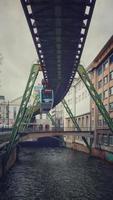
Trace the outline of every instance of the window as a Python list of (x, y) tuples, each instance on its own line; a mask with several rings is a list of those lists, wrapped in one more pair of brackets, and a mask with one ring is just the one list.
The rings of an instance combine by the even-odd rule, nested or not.
[(102, 87), (102, 80), (101, 80), (99, 81), (98, 82), (98, 89)]
[(86, 128), (88, 128), (89, 121), (89, 117), (87, 115), (86, 117)]
[(102, 144), (104, 145), (108, 145), (109, 141), (109, 139), (107, 135), (103, 135), (102, 140)]
[(113, 62), (113, 54), (112, 54), (109, 59), (110, 64), (112, 64)]
[(110, 136), (109, 138), (109, 142), (110, 146), (113, 146), (113, 136)]
[(16, 107), (14, 107), (13, 110), (13, 116), (15, 120), (16, 118), (16, 113), (17, 115), (16, 111)]
[(104, 70), (108, 67), (109, 63), (108, 58), (103, 64), (103, 68)]
[(46, 124), (45, 126), (45, 130), (49, 130), (50, 129), (49, 124)]
[(106, 126), (107, 124), (105, 120), (103, 118), (103, 125)]
[(98, 121), (98, 126), (102, 126), (102, 120), (100, 118)]
[(43, 129), (43, 125), (41, 124), (39, 124), (39, 131), (42, 131)]
[(108, 90), (105, 90), (103, 93), (103, 97), (104, 99), (108, 97)]
[(113, 111), (113, 102), (109, 104), (109, 110), (112, 111)]
[(84, 117), (82, 117), (82, 127), (84, 127)]
[(81, 125), (81, 118), (78, 118), (78, 124)]
[(109, 90), (109, 94), (112, 95), (113, 95), (113, 88), (112, 86)]
[(100, 66), (97, 70), (97, 74), (100, 75), (102, 74), (102, 66)]
[(105, 76), (103, 79), (103, 83), (104, 85), (108, 83), (108, 76)]
[(110, 80), (113, 80), (113, 71), (111, 71), (110, 74)]

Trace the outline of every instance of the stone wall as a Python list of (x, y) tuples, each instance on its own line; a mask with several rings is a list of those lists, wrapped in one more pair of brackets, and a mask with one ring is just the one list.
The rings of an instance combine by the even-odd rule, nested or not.
[[(92, 148), (92, 156), (99, 158), (103, 160), (105, 160), (113, 164), (113, 153), (105, 150), (94, 148)], [(88, 149), (87, 148), (87, 147), (82, 144), (76, 143), (66, 143), (66, 147), (69, 148), (71, 148), (75, 150), (87, 153), (89, 153)]]

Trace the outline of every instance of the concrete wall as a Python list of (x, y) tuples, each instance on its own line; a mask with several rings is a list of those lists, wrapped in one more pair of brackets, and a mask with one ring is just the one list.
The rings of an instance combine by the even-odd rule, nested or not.
[[(113, 153), (109, 151), (95, 148), (92, 148), (92, 156), (99, 158), (103, 160), (109, 161), (108, 162), (113, 164)], [(82, 144), (78, 143), (76, 143), (72, 142), (74, 143), (68, 142), (67, 141), (66, 146), (67, 148), (71, 148), (71, 149), (87, 153), (89, 153), (88, 149), (87, 148), (87, 147)]]

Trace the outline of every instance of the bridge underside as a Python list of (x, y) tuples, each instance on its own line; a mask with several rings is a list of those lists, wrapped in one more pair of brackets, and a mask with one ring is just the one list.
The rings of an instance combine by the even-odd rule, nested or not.
[(80, 59), (84, 45), (88, 30), (93, 10), (95, 2), (95, 0), (36, 0), (21, 0), (22, 5), (29, 25), (30, 29), (34, 42), (45, 79), (49, 84), (49, 85), (54, 91), (54, 106), (58, 104), (64, 97), (69, 89), (75, 75)]

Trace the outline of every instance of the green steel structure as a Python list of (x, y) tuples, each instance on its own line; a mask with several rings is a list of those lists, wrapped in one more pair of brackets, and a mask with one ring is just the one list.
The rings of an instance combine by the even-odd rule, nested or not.
[(49, 113), (51, 112), (47, 113), (48, 118), (51, 120), (52, 124), (56, 127), (56, 123), (51, 114)]
[[(81, 129), (78, 124), (75, 117), (74, 117), (72, 112), (71, 111), (71, 110), (68, 105), (65, 99), (63, 99), (62, 102), (63, 105), (68, 114), (72, 121), (75, 127), (75, 129), (76, 127), (78, 131), (81, 131)], [(86, 138), (84, 137), (82, 137), (82, 138), (88, 149), (91, 155), (92, 143), (89, 145)]]
[(102, 102), (100, 97), (93, 85), (88, 75), (88, 74), (85, 69), (82, 65), (79, 65), (77, 71), (81, 79), (84, 83), (90, 94), (94, 101), (100, 112), (107, 124), (111, 131), (113, 132), (113, 124), (112, 119), (111, 119), (109, 114), (105, 108), (105, 107)]
[(28, 107), (23, 118), (21, 125), (19, 129), (19, 132), (23, 132), (28, 126), (32, 118), (34, 113), (40, 109), (40, 105), (39, 98), (37, 95), (35, 97), (32, 105)]
[(9, 142), (8, 146), (7, 144), (4, 160), (4, 164), (6, 164), (13, 147), (17, 142), (19, 139), (19, 129), (23, 128), (22, 127), (22, 122), (28, 117), (29, 120), (31, 116), (31, 114), (28, 115), (28, 111), (29, 109), (27, 108), (30, 98), (34, 84), (38, 75), (38, 73), (40, 70), (40, 65), (38, 64), (33, 64), (30, 72), (29, 78), (27, 84), (22, 100), (17, 116), (15, 121), (11, 135)]
[[(28, 106), (32, 91), (36, 79), (40, 70), (40, 65), (38, 64), (34, 64), (31, 69), (31, 70), (27, 84), (18, 113), (16, 119), (15, 124), (14, 124), (10, 139), (5, 151), (4, 164), (6, 164), (13, 147), (18, 142), (19, 138), (20, 137), (19, 132), (26, 130), (25, 129), (28, 125), (33, 116), (39, 113), (40, 106), (39, 97), (37, 96), (35, 96), (32, 106)], [(112, 120), (109, 115), (109, 114), (106, 110), (101, 100), (99, 95), (93, 85), (86, 71), (82, 65), (79, 65), (77, 71), (81, 79), (84, 83), (88, 90), (91, 96), (95, 102), (100, 112), (108, 125), (108, 126), (113, 133), (113, 124)], [(71, 119), (75, 127), (78, 131), (81, 131), (81, 129), (78, 124), (66, 101), (63, 98), (62, 103), (63, 105)], [(82, 138), (90, 152), (91, 153), (92, 146), (92, 142), (91, 141), (89, 145), (85, 137), (82, 137)], [(48, 116), (52, 122), (52, 123), (56, 128), (56, 124), (50, 113), (47, 113)]]

